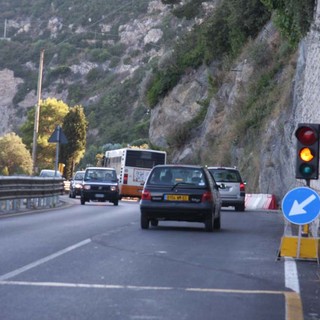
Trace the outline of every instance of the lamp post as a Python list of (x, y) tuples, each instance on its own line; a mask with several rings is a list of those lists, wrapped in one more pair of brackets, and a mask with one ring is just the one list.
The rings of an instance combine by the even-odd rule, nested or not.
[(40, 54), (39, 71), (38, 77), (37, 92), (37, 104), (35, 110), (35, 115), (34, 128), (33, 137), (32, 154), (33, 170), (33, 174), (34, 176), (37, 172), (36, 164), (36, 156), (37, 142), (39, 126), (40, 108), (41, 93), (42, 79), (43, 66), (44, 54), (44, 49), (42, 49)]

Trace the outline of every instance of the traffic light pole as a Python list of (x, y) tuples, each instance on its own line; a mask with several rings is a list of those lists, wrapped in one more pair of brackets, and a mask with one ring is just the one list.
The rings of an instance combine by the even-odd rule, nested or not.
[[(299, 234), (300, 232), (303, 237), (308, 237), (309, 235), (309, 224), (305, 224), (304, 226), (303, 224), (303, 230), (299, 230)], [(310, 187), (310, 179), (306, 179), (306, 183), (307, 187)], [(301, 226), (300, 227), (301, 229)]]

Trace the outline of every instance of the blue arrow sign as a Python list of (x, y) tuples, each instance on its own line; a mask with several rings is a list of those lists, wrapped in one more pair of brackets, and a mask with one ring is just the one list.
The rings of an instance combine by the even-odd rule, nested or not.
[(306, 187), (300, 187), (290, 190), (284, 197), (282, 201), (282, 210), (285, 217), (288, 221), (294, 224), (301, 225), (308, 224), (317, 218), (320, 212), (320, 198), (318, 194), (313, 189)]

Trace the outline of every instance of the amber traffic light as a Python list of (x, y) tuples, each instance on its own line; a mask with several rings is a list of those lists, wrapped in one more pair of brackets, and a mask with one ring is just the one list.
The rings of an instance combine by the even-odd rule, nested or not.
[(306, 124), (300, 123), (295, 131), (295, 135), (297, 139), (296, 158), (296, 179), (318, 179), (319, 169), (319, 124)]

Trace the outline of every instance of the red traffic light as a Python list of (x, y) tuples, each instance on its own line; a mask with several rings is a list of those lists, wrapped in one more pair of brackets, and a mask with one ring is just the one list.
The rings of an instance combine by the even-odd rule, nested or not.
[(313, 128), (308, 126), (301, 126), (303, 127), (299, 127), (296, 131), (295, 134), (297, 138), (302, 144), (307, 145), (311, 145), (317, 141), (318, 135), (317, 131)]

